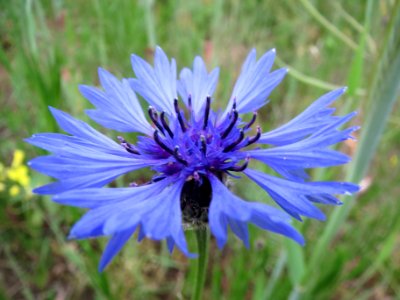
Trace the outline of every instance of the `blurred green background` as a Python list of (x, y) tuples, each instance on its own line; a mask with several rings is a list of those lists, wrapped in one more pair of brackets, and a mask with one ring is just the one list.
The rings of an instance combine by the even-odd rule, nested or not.
[[(400, 161), (400, 116), (398, 103), (400, 72), (400, 4), (396, 0), (324, 1), (299, 0), (231, 1), (218, 0), (186, 1), (126, 1), (2, 0), (0, 4), (0, 235), (0, 299), (189, 299), (191, 294), (194, 274), (193, 263), (177, 252), (170, 256), (164, 244), (146, 240), (139, 244), (132, 240), (102, 275), (97, 272), (97, 264), (106, 240), (66, 241), (68, 230), (82, 214), (82, 210), (56, 205), (47, 197), (38, 197), (30, 192), (31, 188), (51, 180), (26, 168), (24, 162), (43, 153), (22, 141), (32, 133), (58, 131), (46, 106), (51, 105), (90, 122), (82, 111), (91, 105), (78, 93), (78, 84), (98, 85), (97, 67), (101, 66), (121, 77), (133, 77), (129, 57), (132, 52), (152, 60), (152, 50), (157, 43), (171, 56), (177, 59), (179, 68), (191, 65), (194, 55), (202, 55), (210, 68), (221, 65), (220, 83), (216, 96), (216, 106), (224, 107), (243, 60), (252, 47), (257, 48), (259, 55), (273, 47), (277, 49), (277, 67), (290, 66), (289, 75), (271, 95), (271, 102), (259, 112), (263, 129), (269, 130), (293, 118), (321, 94), (338, 86), (349, 86), (347, 94), (335, 104), (341, 114), (357, 109), (359, 114), (353, 123), (363, 126), (357, 134), (359, 143), (342, 143), (341, 150), (354, 156), (353, 163), (345, 167), (313, 171), (313, 178), (321, 180), (348, 180), (361, 183), (363, 189), (356, 198), (347, 197), (345, 205), (339, 208), (323, 207), (329, 216), (326, 223), (307, 220), (303, 224), (295, 223), (306, 237), (307, 245), (302, 248), (278, 236), (251, 227), (251, 246), (249, 251), (232, 236), (223, 251), (219, 251), (212, 240), (204, 299), (400, 299)], [(245, 199), (271, 202), (264, 192), (244, 180), (233, 188)], [(150, 176), (145, 171), (134, 175), (139, 180)], [(191, 249), (195, 251), (194, 238), (188, 234)], [(118, 134), (106, 132), (113, 138)]]

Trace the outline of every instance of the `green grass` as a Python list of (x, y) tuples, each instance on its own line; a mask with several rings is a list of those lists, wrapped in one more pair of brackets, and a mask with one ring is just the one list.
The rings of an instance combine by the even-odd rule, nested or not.
[[(45, 153), (22, 142), (24, 138), (38, 132), (58, 130), (46, 106), (52, 105), (90, 122), (83, 112), (90, 104), (79, 95), (77, 84), (97, 84), (97, 67), (101, 66), (120, 76), (132, 76), (129, 55), (134, 52), (151, 60), (154, 44), (161, 45), (169, 55), (175, 57), (180, 67), (191, 65), (194, 55), (202, 55), (210, 68), (221, 65), (220, 85), (216, 97), (218, 106), (224, 106), (246, 53), (254, 47), (261, 53), (274, 47), (278, 55), (277, 66), (290, 66), (289, 75), (271, 95), (271, 102), (259, 112), (264, 131), (273, 128), (298, 114), (322, 93), (336, 86), (349, 85), (348, 93), (336, 104), (339, 112), (360, 111), (354, 123), (361, 126), (358, 145), (344, 144), (341, 148), (355, 157), (350, 167), (315, 171), (312, 177), (324, 180), (345, 179), (370, 183), (357, 197), (343, 199), (347, 203), (340, 208), (324, 208), (329, 217), (326, 223), (309, 220), (297, 225), (306, 237), (307, 245), (303, 248), (272, 234), (251, 227), (251, 247), (249, 251), (233, 236), (221, 253), (211, 240), (204, 299), (384, 299), (396, 299), (400, 293), (399, 219), (400, 143), (399, 91), (400, 69), (400, 1), (292, 1), (288, 0), (278, 1), (177, 1), (106, 1), (18, 0), (0, 2), (0, 146), (0, 164), (10, 166), (14, 149), (23, 149), (29, 158)], [(172, 299), (188, 299), (191, 295), (195, 272), (188, 260), (178, 252), (170, 256), (164, 244), (148, 241), (139, 244), (132, 239), (103, 275), (97, 272), (97, 265), (106, 240), (67, 241), (68, 230), (83, 212), (77, 209), (56, 205), (47, 197), (30, 196), (26, 193), (11, 197), (8, 191), (11, 182), (4, 182), (6, 186), (0, 197), (0, 299)], [(245, 199), (270, 202), (266, 194), (244, 179), (233, 188)], [(50, 179), (30, 171), (32, 187), (45, 183)], [(195, 251), (196, 243), (192, 236), (188, 236), (190, 248)], [(145, 171), (132, 176), (138, 180), (149, 175)], [(107, 132), (113, 138), (116, 132)]]

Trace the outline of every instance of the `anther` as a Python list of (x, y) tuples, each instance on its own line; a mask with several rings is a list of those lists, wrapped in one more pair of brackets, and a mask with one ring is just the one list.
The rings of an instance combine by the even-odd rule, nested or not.
[(202, 153), (205, 155), (206, 155), (207, 147), (206, 139), (204, 135), (202, 135), (200, 136), (201, 144), (201, 148), (200, 148)]
[(163, 127), (168, 133), (171, 138), (173, 138), (173, 136), (174, 136), (172, 131), (167, 123), (165, 119), (165, 112), (163, 111), (160, 116), (161, 122)]
[(257, 112), (255, 112), (254, 111), (253, 116), (249, 123), (248, 123), (242, 128), (245, 130), (249, 129), (254, 123), (257, 117)]
[(209, 114), (210, 112), (211, 98), (210, 96), (207, 96), (206, 101), (206, 105), (204, 119), (203, 130), (205, 130), (208, 124)]
[(138, 150), (131, 144), (126, 141), (123, 137), (119, 136), (117, 138), (122, 146), (130, 153), (135, 154), (140, 154)]
[(149, 106), (148, 111), (149, 116), (155, 126), (164, 134), (164, 130), (160, 123), (158, 121), (158, 115), (154, 108), (151, 106)]
[(189, 110), (192, 110), (192, 98), (191, 94), (189, 94), (188, 99), (188, 104)]
[(167, 177), (163, 175), (160, 175), (153, 177), (151, 181), (151, 182), (156, 183), (154, 182), (158, 182), (166, 178)]
[(230, 132), (237, 121), (238, 117), (238, 112), (234, 109), (232, 110), (233, 114), (232, 119), (227, 129), (225, 130), (221, 136), (222, 139), (226, 138)]
[(172, 155), (174, 155), (174, 152), (161, 141), (158, 133), (158, 130), (155, 130), (153, 135), (154, 139), (155, 142), (163, 149), (167, 152)]
[(179, 146), (175, 146), (174, 151), (174, 156), (177, 161), (185, 165), (186, 166), (188, 165), (187, 161), (183, 159), (181, 153), (179, 151)]
[(240, 172), (244, 171), (247, 167), (248, 166), (249, 158), (246, 158), (244, 163), (242, 164), (244, 165), (238, 166), (237, 165), (229, 168), (227, 168), (227, 170), (236, 172)]
[(244, 132), (242, 128), (240, 131), (239, 137), (234, 142), (223, 149), (223, 152), (227, 152), (233, 149), (242, 141), (244, 137)]
[(180, 111), (178, 103), (178, 99), (174, 99), (174, 108), (178, 118), (179, 123), (183, 132), (186, 132), (186, 127), (184, 123), (184, 121), (182, 117), (182, 115)]
[(256, 142), (261, 136), (261, 130), (260, 126), (257, 126), (257, 132), (255, 136), (250, 138), (248, 141), (246, 146), (248, 146)]

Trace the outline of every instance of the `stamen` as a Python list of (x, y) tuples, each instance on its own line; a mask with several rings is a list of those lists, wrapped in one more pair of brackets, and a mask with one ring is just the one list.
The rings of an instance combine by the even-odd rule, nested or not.
[(205, 155), (206, 155), (207, 147), (206, 139), (204, 135), (202, 135), (200, 136), (201, 144), (201, 148), (200, 148), (202, 153)]
[(240, 166), (237, 165), (229, 168), (227, 168), (227, 170), (237, 172), (241, 172), (243, 171), (247, 168), (249, 160), (248, 156), (245, 160), (244, 164)]
[(232, 114), (233, 111), (236, 110), (237, 105), (236, 100), (236, 96), (233, 100), (232, 108), (230, 112), (228, 114), (229, 118), (231, 118)]
[(184, 123), (184, 121), (181, 114), (178, 104), (178, 99), (174, 99), (174, 106), (176, 114), (177, 114), (178, 120), (180, 124), (181, 128), (183, 132), (186, 132), (186, 127)]
[(192, 97), (189, 93), (188, 100), (188, 104), (189, 110), (192, 110)]
[(254, 123), (257, 117), (257, 112), (255, 112), (254, 111), (253, 116), (249, 123), (244, 126), (243, 129), (246, 130), (250, 128)]
[(150, 118), (156, 127), (164, 134), (164, 130), (160, 123), (158, 121), (158, 115), (154, 108), (151, 106), (150, 105), (148, 109), (148, 113), (150, 117)]
[(240, 133), (238, 139), (231, 144), (224, 148), (223, 152), (227, 152), (233, 149), (242, 141), (244, 137), (244, 132), (242, 128), (240, 131)]
[(139, 151), (131, 144), (126, 141), (123, 137), (119, 136), (117, 138), (120, 142), (121, 146), (122, 146), (130, 153), (140, 155)]
[(174, 155), (174, 152), (161, 141), (158, 133), (158, 130), (155, 130), (153, 135), (154, 139), (155, 142), (163, 149), (167, 152), (172, 155)]
[(167, 123), (165, 119), (165, 112), (163, 111), (160, 116), (161, 122), (164, 128), (168, 133), (171, 138), (173, 138), (173, 136), (174, 136), (172, 131)]
[(245, 146), (248, 146), (256, 142), (261, 136), (261, 130), (260, 126), (257, 126), (257, 134), (253, 137), (249, 139), (247, 145)]
[(151, 181), (151, 182), (156, 183), (154, 182), (158, 182), (166, 178), (167, 177), (163, 175), (160, 175), (153, 177)]
[(204, 119), (203, 130), (205, 130), (208, 124), (209, 115), (210, 111), (211, 97), (209, 96), (207, 96), (206, 101), (206, 105)]
[(180, 162), (186, 166), (188, 165), (188, 162), (182, 158), (182, 156), (180, 152), (179, 151), (179, 146), (175, 146), (174, 152), (174, 156), (176, 159), (176, 160)]
[(238, 117), (238, 112), (234, 109), (231, 111), (233, 112), (233, 116), (231, 122), (228, 127), (223, 133), (221, 136), (222, 139), (226, 138), (230, 132), (237, 121)]

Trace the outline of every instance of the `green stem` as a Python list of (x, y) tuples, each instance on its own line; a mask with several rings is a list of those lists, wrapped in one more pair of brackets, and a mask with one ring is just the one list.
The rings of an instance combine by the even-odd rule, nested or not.
[(152, 49), (154, 49), (156, 45), (156, 41), (155, 24), (153, 16), (153, 10), (154, 0), (146, 0), (144, 1), (145, 15), (146, 28), (148, 40), (148, 46)]
[(202, 299), (202, 295), (204, 287), (207, 267), (208, 258), (209, 236), (207, 228), (200, 228), (195, 230), (197, 243), (198, 253), (199, 257), (198, 258), (197, 271), (196, 276), (195, 287), (192, 299), (194, 300), (198, 300)]
[(300, 0), (300, 1), (305, 9), (323, 26), (335, 36), (343, 42), (353, 50), (357, 50), (358, 47), (356, 43), (350, 38), (343, 33), (332, 23), (325, 18), (312, 4), (309, 0)]

